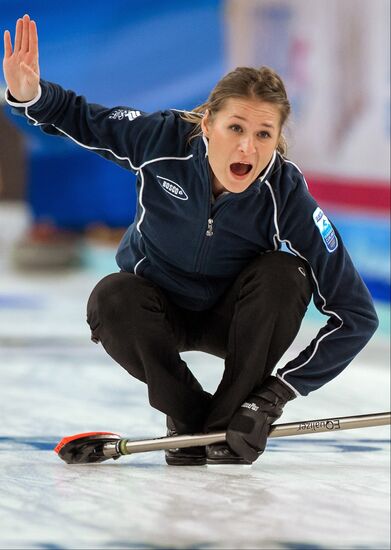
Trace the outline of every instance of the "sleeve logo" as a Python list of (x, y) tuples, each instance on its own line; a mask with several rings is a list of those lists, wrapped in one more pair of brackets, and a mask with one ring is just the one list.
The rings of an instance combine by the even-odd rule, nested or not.
[(320, 233), (327, 250), (331, 253), (337, 249), (338, 245), (338, 240), (331, 224), (326, 216), (318, 206), (313, 214), (313, 219)]
[(117, 109), (110, 114), (108, 118), (111, 119), (118, 120), (122, 120), (126, 117), (129, 121), (133, 121), (136, 118), (140, 116), (141, 116), (141, 112), (137, 110), (136, 111), (132, 110)]

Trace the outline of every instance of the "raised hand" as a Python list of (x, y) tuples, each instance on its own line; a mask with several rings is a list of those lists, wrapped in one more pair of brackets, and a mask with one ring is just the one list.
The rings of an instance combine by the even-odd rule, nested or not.
[(16, 25), (14, 49), (12, 49), (11, 35), (7, 29), (4, 33), (4, 49), (3, 70), (6, 83), (11, 94), (17, 101), (24, 102), (29, 101), (38, 95), (40, 78), (38, 56), (38, 38), (36, 24), (32, 21), (28, 15), (24, 15), (23, 19), (18, 19)]

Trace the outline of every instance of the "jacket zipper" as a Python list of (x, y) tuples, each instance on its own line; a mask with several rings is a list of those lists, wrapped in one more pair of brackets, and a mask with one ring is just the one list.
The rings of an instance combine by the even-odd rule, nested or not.
[(209, 218), (208, 221), (208, 225), (207, 229), (206, 234), (207, 237), (211, 237), (213, 234), (213, 218)]
[[(198, 254), (195, 271), (197, 273), (199, 273), (202, 262), (203, 257), (205, 248), (208, 241), (204, 236), (201, 244)], [(213, 236), (213, 222), (214, 222), (209, 209), (207, 223), (207, 228), (204, 234), (205, 236), (209, 238)]]
[[(211, 212), (212, 208), (210, 206), (209, 209), (207, 223), (207, 228), (205, 232), (205, 236), (211, 238), (214, 234), (214, 225), (216, 216), (220, 214), (223, 209), (228, 205), (224, 204), (217, 213), (216, 211), (213, 219)], [(196, 273), (199, 273), (205, 253), (206, 246), (207, 248), (208, 239), (203, 239), (203, 241), (199, 251), (196, 266)], [(229, 202), (231, 201), (226, 201)]]

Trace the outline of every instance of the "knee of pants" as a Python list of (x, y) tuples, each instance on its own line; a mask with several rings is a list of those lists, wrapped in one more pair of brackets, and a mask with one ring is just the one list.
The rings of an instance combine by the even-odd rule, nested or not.
[(272, 298), (275, 304), (281, 303), (282, 308), (293, 301), (298, 300), (308, 305), (312, 295), (313, 289), (312, 281), (309, 269), (305, 261), (298, 257), (285, 252), (271, 252), (262, 255), (251, 263), (245, 270), (242, 287), (246, 286), (261, 298), (266, 296)]
[(91, 294), (87, 306), (87, 321), (93, 331), (103, 321), (108, 321), (114, 324), (126, 317), (131, 318), (132, 314), (139, 308), (141, 303), (153, 299), (153, 285), (147, 280), (130, 273), (121, 272), (111, 274), (105, 277), (96, 285)]

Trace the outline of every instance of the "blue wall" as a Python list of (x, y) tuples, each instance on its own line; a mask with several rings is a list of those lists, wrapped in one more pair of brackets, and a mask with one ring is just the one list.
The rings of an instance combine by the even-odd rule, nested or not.
[[(222, 7), (220, 0), (185, 1), (181, 0), (148, 0), (80, 1), (60, 4), (45, 0), (0, 0), (1, 27), (10, 29), (13, 37), (15, 20), (26, 12), (38, 23), (41, 76), (86, 96), (89, 101), (109, 106), (124, 105), (148, 111), (173, 107), (190, 109), (205, 100), (210, 90), (224, 72), (223, 31)], [(35, 128), (29, 127), (22, 118), (9, 116), (27, 134), (30, 163), (28, 198), (35, 220), (52, 220), (59, 226), (71, 228), (83, 228), (91, 222), (102, 222), (115, 226), (125, 226), (133, 220), (135, 205), (134, 178), (130, 173), (82, 149), (62, 138), (45, 136)]]
[[(57, 82), (86, 96), (88, 100), (109, 106), (124, 105), (148, 111), (172, 107), (189, 109), (204, 101), (210, 90), (225, 71), (223, 0), (146, 0), (80, 1), (60, 4), (45, 0), (0, 0), (1, 27), (14, 31), (15, 20), (26, 12), (37, 21), (39, 33), (41, 74), (43, 78)], [(11, 119), (27, 135), (30, 160), (28, 198), (35, 220), (51, 220), (61, 227), (82, 229), (92, 222), (102, 222), (112, 226), (126, 226), (133, 220), (135, 206), (134, 178), (132, 174), (62, 138), (50, 137), (31, 127), (21, 118), (12, 116), (7, 106)], [(358, 268), (375, 298), (386, 302), (390, 301), (389, 240), (389, 220), (372, 217), (330, 212)]]

